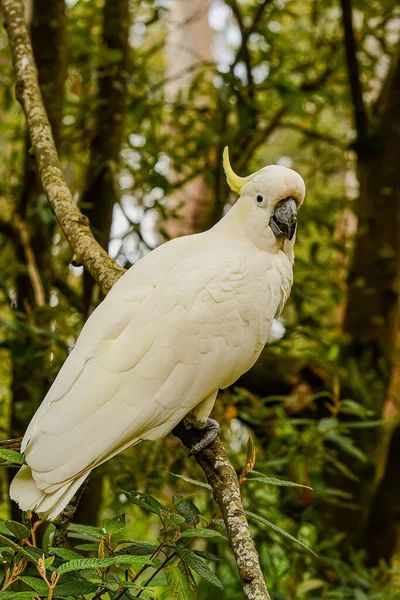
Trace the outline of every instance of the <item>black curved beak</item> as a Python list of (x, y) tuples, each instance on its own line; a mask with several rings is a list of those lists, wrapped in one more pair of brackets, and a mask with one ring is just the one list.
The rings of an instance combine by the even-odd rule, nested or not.
[(278, 203), (270, 220), (269, 224), (276, 238), (284, 238), (290, 240), (292, 240), (296, 230), (297, 222), (297, 206), (295, 200), (290, 197), (283, 200)]

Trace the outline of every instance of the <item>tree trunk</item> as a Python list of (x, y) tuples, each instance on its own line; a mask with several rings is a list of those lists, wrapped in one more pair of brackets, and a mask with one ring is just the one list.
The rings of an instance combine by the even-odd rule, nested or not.
[[(93, 134), (90, 146), (90, 155), (86, 186), (81, 201), (82, 209), (89, 219), (92, 231), (99, 243), (107, 252), (114, 204), (119, 201), (118, 184), (117, 178), (118, 174), (119, 156), (122, 141), (129, 71), (129, 49), (128, 40), (130, 23), (129, 0), (106, 0), (103, 10), (103, 22), (101, 58), (101, 66), (98, 72), (98, 86), (97, 107)], [(89, 274), (85, 270), (84, 279), (84, 297), (86, 305), (86, 315), (93, 309), (92, 298), (94, 283)]]
[[(398, 328), (400, 283), (400, 180), (398, 176), (398, 158), (400, 151), (400, 67), (399, 50), (393, 59), (390, 71), (381, 95), (375, 135), (368, 138), (367, 143), (357, 145), (360, 192), (357, 207), (358, 225), (353, 262), (349, 277), (348, 299), (344, 322), (344, 334), (345, 342), (341, 357), (342, 365), (346, 367), (348, 387), (353, 397), (375, 412), (376, 418), (380, 418), (387, 395), (394, 361)], [(376, 454), (380, 435), (379, 428), (357, 430), (354, 440), (367, 456), (367, 464), (352, 461), (350, 466), (360, 478), (360, 484), (339, 479), (334, 482), (336, 486), (353, 494), (354, 502), (361, 506), (359, 512), (338, 507), (330, 513), (334, 529), (348, 532), (348, 542), (358, 540), (366, 521), (376, 474)]]
[[(170, 21), (166, 49), (167, 79), (166, 92), (167, 96), (172, 102), (179, 95), (188, 91), (197, 67), (212, 61), (212, 31), (208, 23), (208, 11), (211, 0), (173, 0), (170, 11)], [(168, 198), (168, 205), (170, 209), (177, 209), (178, 218), (168, 220), (163, 226), (168, 235), (172, 238), (204, 231), (213, 225), (220, 218), (220, 214), (216, 215), (214, 210), (215, 196), (211, 189), (206, 185), (202, 176), (198, 176)], [(196, 97), (196, 106), (200, 107), (210, 99)]]
[(382, 558), (390, 565), (392, 557), (396, 550), (400, 520), (400, 480), (399, 476), (400, 452), (400, 427), (397, 427), (393, 433), (390, 446), (384, 475), (377, 489), (372, 502), (370, 511), (365, 530), (365, 546), (367, 553), (367, 558), (369, 565), (376, 566)]

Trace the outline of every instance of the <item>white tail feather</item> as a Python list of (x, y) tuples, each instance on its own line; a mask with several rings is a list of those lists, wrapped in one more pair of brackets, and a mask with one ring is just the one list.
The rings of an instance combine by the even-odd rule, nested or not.
[(17, 474), (10, 486), (10, 496), (19, 506), (24, 511), (30, 510), (42, 514), (49, 520), (54, 520), (62, 511), (70, 501), (80, 486), (89, 474), (89, 471), (79, 475), (78, 477), (70, 480), (57, 489), (49, 493), (39, 488), (32, 474), (32, 470), (28, 465), (24, 465)]

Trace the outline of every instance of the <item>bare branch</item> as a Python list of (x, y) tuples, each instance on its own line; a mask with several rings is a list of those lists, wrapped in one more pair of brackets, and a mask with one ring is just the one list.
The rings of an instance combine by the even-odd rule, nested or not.
[(22, 220), (17, 220), (16, 225), (16, 229), (18, 230), (21, 242), (24, 252), (26, 260), (28, 273), (31, 283), (34, 295), (36, 307), (40, 307), (45, 305), (45, 294), (34, 252), (32, 249), (29, 230), (26, 221)]
[(268, 138), (279, 125), (281, 119), (288, 110), (287, 106), (284, 105), (279, 108), (271, 118), (270, 122), (263, 128), (258, 131), (250, 142), (246, 144), (245, 148), (241, 152), (238, 162), (238, 171), (245, 166), (259, 146), (265, 143)]
[(124, 271), (98, 244), (91, 233), (88, 220), (77, 207), (65, 182), (54, 142), (50, 125), (43, 104), (30, 39), (24, 17), (23, 8), (20, 0), (2, 0), (1, 5), (3, 9), (15, 69), (17, 76), (16, 95), (23, 108), (27, 121), (33, 150), (36, 160), (40, 179), (47, 197), (65, 236), (75, 253), (76, 261), (83, 264), (99, 284), (104, 292), (108, 292)]
[(297, 123), (289, 122), (280, 122), (279, 125), (280, 128), (290, 129), (302, 133), (309, 138), (318, 140), (323, 141), (333, 146), (343, 149), (347, 149), (350, 145), (344, 141), (337, 138), (326, 133), (321, 132), (317, 130), (311, 129), (307, 127)]
[(251, 63), (251, 58), (247, 44), (250, 31), (245, 28), (242, 15), (238, 5), (237, 0), (229, 0), (228, 2), (236, 18), (240, 31), (242, 39), (242, 42), (238, 52), (234, 63), (231, 68), (232, 71), (242, 55), (245, 64), (250, 98), (252, 101), (254, 98), (254, 84)]
[(349, 81), (353, 105), (354, 117), (355, 125), (359, 144), (363, 144), (368, 139), (368, 120), (362, 92), (362, 88), (360, 79), (359, 66), (357, 58), (357, 50), (353, 27), (351, 0), (341, 0), (342, 12), (342, 17), (344, 32), (344, 41)]
[(11, 450), (20, 451), (22, 438), (16, 438), (12, 439), (0, 441), (0, 449), (6, 449)]

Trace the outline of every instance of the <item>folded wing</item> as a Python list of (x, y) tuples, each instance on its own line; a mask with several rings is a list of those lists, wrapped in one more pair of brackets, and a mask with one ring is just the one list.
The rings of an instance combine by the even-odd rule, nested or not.
[(207, 397), (232, 383), (255, 362), (267, 338), (272, 320), (282, 299), (280, 279), (270, 264), (238, 255), (225, 260), (216, 255), (208, 256), (209, 262), (200, 261), (198, 253), (191, 259), (186, 259), (184, 272), (180, 261), (168, 271), (152, 270), (151, 275), (128, 273), (122, 278), (87, 322), (76, 345), (30, 425), (23, 441), (26, 459), (39, 489), (50, 494), (137, 441), (157, 438), (166, 434), (188, 413)]

